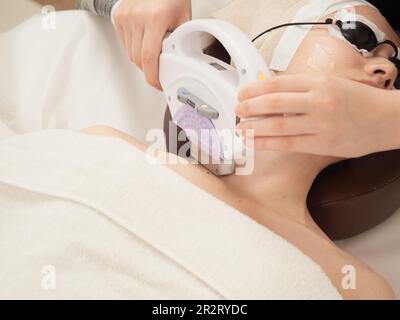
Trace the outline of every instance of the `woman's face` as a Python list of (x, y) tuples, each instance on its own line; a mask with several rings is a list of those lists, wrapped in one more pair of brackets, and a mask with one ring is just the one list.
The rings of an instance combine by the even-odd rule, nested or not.
[[(385, 45), (378, 47), (372, 57), (365, 57), (347, 42), (337, 38), (329, 33), (328, 26), (315, 26), (302, 43), (298, 50), (289, 67), (285, 73), (325, 73), (353, 80), (384, 89), (393, 89), (394, 83), (398, 72), (395, 66), (389, 59), (393, 53), (393, 49)], [(393, 41), (399, 47), (400, 40), (394, 31), (383, 16), (378, 12), (372, 8), (365, 6), (355, 8), (356, 13), (361, 15), (377, 25), (379, 29), (386, 34), (386, 39)], [(328, 17), (334, 19), (334, 15)]]

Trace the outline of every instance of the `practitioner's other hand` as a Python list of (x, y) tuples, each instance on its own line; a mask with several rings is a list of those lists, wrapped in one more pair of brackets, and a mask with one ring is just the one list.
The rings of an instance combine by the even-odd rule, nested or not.
[(159, 82), (159, 57), (164, 36), (167, 32), (172, 31), (185, 22), (192, 19), (191, 0), (122, 0), (114, 15), (115, 26), (119, 37), (123, 44), (129, 56), (130, 60), (142, 69), (149, 84), (161, 91), (161, 86)]
[[(236, 110), (237, 116), (245, 119), (238, 125), (238, 129), (254, 129), (255, 136), (254, 143), (256, 149), (284, 151), (307, 153), (345, 158), (357, 157), (376, 152), (400, 148), (400, 96), (398, 91), (384, 90), (377, 85), (370, 83), (366, 84), (345, 79), (326, 75), (314, 76), (298, 74), (300, 75), (282, 75), (273, 77), (266, 81), (261, 81), (243, 88), (239, 95), (239, 104)], [(258, 119), (245, 120), (253, 117), (262, 117)], [(293, 114), (285, 117), (284, 114)]]

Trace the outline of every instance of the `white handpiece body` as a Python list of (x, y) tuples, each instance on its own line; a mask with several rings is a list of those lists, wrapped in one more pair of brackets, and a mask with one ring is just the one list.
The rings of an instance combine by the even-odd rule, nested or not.
[[(175, 115), (182, 106), (182, 102), (178, 98), (177, 92), (184, 88), (219, 112), (219, 118), (211, 121), (217, 130), (229, 130), (234, 133), (236, 126), (236, 116), (234, 110), (238, 103), (237, 95), (241, 87), (247, 84), (268, 78), (270, 73), (266, 63), (254, 45), (240, 29), (227, 22), (214, 19), (202, 19), (188, 22), (180, 26), (164, 40), (160, 60), (160, 82), (167, 99), (173, 120)], [(209, 34), (219, 41), (225, 48), (231, 57), (232, 65), (226, 63), (203, 53), (203, 34)], [(234, 134), (235, 142), (224, 146), (224, 159), (234, 160), (235, 156), (243, 153), (243, 144), (242, 139)]]

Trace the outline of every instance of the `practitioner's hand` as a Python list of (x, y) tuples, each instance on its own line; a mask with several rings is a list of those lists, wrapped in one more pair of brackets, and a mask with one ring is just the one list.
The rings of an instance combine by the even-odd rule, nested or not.
[[(375, 87), (345, 79), (327, 76), (293, 75), (274, 76), (266, 81), (261, 81), (246, 87), (239, 94), (239, 104), (236, 110), (237, 115), (242, 118), (273, 116), (254, 120), (243, 121), (238, 125), (238, 129), (254, 129), (255, 135), (254, 144), (256, 149), (298, 152), (347, 158), (361, 156), (376, 152), (400, 148), (400, 94), (396, 91), (379, 89)], [(293, 116), (283, 116), (283, 114), (298, 114)]]
[(185, 22), (191, 19), (191, 0), (122, 0), (114, 15), (115, 26), (119, 37), (123, 44), (132, 62), (142, 69), (149, 84), (161, 91), (161, 86), (159, 82), (159, 57), (164, 36), (168, 31), (172, 31)]

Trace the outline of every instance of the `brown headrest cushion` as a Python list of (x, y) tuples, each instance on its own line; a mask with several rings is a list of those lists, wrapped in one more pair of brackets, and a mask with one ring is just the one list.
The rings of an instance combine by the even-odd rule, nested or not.
[(333, 239), (343, 239), (353, 236), (370, 229), (382, 222), (394, 213), (400, 206), (400, 150), (395, 150), (344, 161), (333, 165), (322, 171), (316, 179), (309, 193), (307, 204), (314, 219), (324, 232)]

